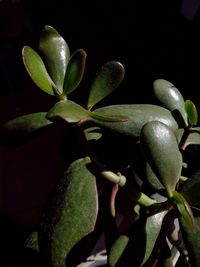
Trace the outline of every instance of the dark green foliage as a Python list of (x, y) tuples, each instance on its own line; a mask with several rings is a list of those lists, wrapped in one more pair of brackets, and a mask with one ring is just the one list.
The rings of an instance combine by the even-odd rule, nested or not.
[[(193, 102), (189, 100), (185, 101), (180, 91), (171, 83), (163, 79), (156, 80), (153, 84), (153, 92), (161, 105), (149, 104), (122, 104), (99, 107), (95, 109), (94, 106), (111, 93), (123, 82), (125, 71), (121, 63), (116, 61), (106, 62), (98, 71), (90, 87), (90, 91), (85, 89), (88, 99), (85, 107), (67, 98), (69, 94), (78, 87), (82, 80), (85, 71), (86, 55), (85, 50), (79, 49), (70, 56), (68, 45), (60, 34), (52, 26), (45, 26), (40, 37), (40, 43), (38, 53), (28, 46), (23, 47), (23, 58), (24, 64), (30, 76), (35, 84), (46, 93), (56, 97), (57, 101), (50, 110), (21, 116), (5, 123), (1, 127), (0, 132), (3, 143), (5, 138), (9, 144), (17, 137), (25, 138), (35, 132), (39, 133), (43, 129), (49, 130), (47, 126), (57, 125), (62, 121), (63, 129), (73, 127), (73, 136), (63, 135), (71, 145), (68, 152), (67, 170), (50, 196), (43, 211), (38, 231), (31, 234), (26, 241), (26, 247), (35, 251), (39, 256), (41, 267), (75, 267), (89, 256), (96, 241), (104, 231), (109, 267), (159, 267), (164, 266), (173, 267), (177, 266), (177, 254), (186, 267), (200, 267), (200, 262), (199, 252), (200, 248), (200, 221), (199, 217), (200, 201), (199, 193), (200, 185), (199, 171), (191, 168), (190, 163), (196, 160), (192, 148), (189, 161), (187, 155), (190, 145), (200, 144), (200, 129), (198, 125), (198, 112)], [(51, 145), (48, 152), (51, 153)]]

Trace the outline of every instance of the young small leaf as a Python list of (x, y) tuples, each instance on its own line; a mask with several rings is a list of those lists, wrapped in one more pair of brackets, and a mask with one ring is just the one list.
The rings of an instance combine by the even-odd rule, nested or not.
[(152, 121), (145, 124), (141, 130), (140, 139), (141, 146), (145, 156), (151, 167), (160, 181), (164, 186), (169, 196), (172, 196), (172, 191), (174, 191), (177, 183), (180, 177), (182, 168), (182, 157), (178, 145), (176, 137), (173, 131), (166, 125), (161, 122), (157, 121)]
[(103, 65), (97, 73), (97, 74), (92, 84), (88, 100), (88, 102), (87, 106), (89, 110), (96, 104), (115, 90), (123, 80), (125, 72), (123, 65), (121, 63), (114, 61), (110, 61)]
[(45, 64), (50, 75), (52, 79), (56, 85), (58, 89), (58, 93), (60, 94), (63, 92), (63, 88), (64, 78), (70, 54), (68, 45), (67, 44), (63, 38), (53, 27), (46, 25), (42, 30), (40, 37), (40, 42), (39, 47), (41, 52), (44, 59)]
[(64, 81), (63, 92), (66, 96), (67, 95), (77, 88), (77, 87), (80, 83), (83, 77), (84, 71), (85, 70), (86, 54), (84, 50), (83, 49), (79, 49), (72, 55), (69, 61), (66, 72)]
[(76, 123), (80, 121), (88, 119), (88, 118), (90, 115), (89, 111), (88, 111), (81, 106), (74, 102), (69, 100), (62, 100), (58, 102), (57, 102), (50, 110), (47, 115), (47, 117), (48, 119), (53, 121), (56, 120), (63, 120), (69, 123)]
[(185, 103), (185, 109), (187, 113), (189, 124), (192, 126), (196, 126), (198, 122), (198, 113), (196, 108), (194, 104), (191, 100), (186, 100)]
[(57, 90), (55, 85), (48, 73), (44, 64), (44, 63), (38, 53), (28, 46), (24, 46), (22, 52), (23, 61), (26, 69), (28, 73), (36, 85), (45, 92), (51, 95), (55, 95)]
[(185, 125), (189, 124), (188, 123), (187, 120), (187, 114), (184, 107), (184, 100), (182, 95), (180, 92), (173, 84), (166, 80), (162, 79), (158, 79), (154, 81), (153, 85), (154, 93), (156, 97), (166, 108), (175, 113), (176, 112), (178, 112), (180, 116), (181, 115)]

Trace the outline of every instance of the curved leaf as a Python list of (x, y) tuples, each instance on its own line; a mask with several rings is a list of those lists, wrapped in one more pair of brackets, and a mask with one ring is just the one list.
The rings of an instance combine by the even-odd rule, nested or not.
[(195, 225), (194, 218), (191, 210), (187, 202), (183, 196), (183, 195), (177, 192), (178, 191), (173, 191), (173, 200), (176, 204), (180, 214), (181, 214), (182, 218), (184, 221), (186, 226), (190, 229), (194, 229)]
[(181, 188), (181, 192), (184, 197), (188, 202), (191, 206), (198, 207), (200, 207), (200, 193), (199, 195), (200, 189), (200, 170), (198, 170), (189, 178), (185, 181)]
[(46, 25), (43, 29), (41, 33), (40, 40), (39, 48), (42, 53), (43, 58), (49, 74), (56, 85), (58, 89), (58, 94), (61, 94), (63, 92), (63, 88), (64, 78), (68, 63), (70, 54), (68, 45), (67, 44), (63, 38), (53, 27)]
[(174, 191), (177, 183), (180, 177), (182, 168), (182, 158), (175, 135), (169, 127), (163, 123), (158, 121), (153, 121), (145, 124), (141, 131), (140, 140), (141, 146), (146, 157), (149, 163), (156, 175), (159, 179), (166, 189), (169, 196), (172, 197), (172, 191)]
[(28, 46), (24, 46), (22, 52), (23, 61), (26, 69), (32, 79), (37, 86), (45, 92), (51, 95), (55, 95), (56, 90), (57, 90), (47, 71), (43, 61), (42, 60), (38, 53)]
[(52, 124), (52, 122), (46, 118), (46, 112), (39, 112), (37, 113), (33, 113), (21, 116), (8, 121), (2, 125), (1, 124), (0, 130), (0, 134), (8, 138), (11, 138), (18, 137), (30, 134), (34, 132), (51, 124)]
[(83, 77), (84, 71), (85, 70), (86, 54), (84, 50), (83, 49), (79, 49), (72, 55), (68, 63), (64, 81), (63, 92), (66, 96), (67, 95), (77, 88), (77, 87), (80, 83)]
[(68, 255), (74, 247), (80, 241), (90, 233), (93, 231), (96, 221), (98, 205), (96, 182), (95, 178), (88, 168), (91, 163), (90, 159), (87, 157), (75, 161), (70, 165), (64, 176), (60, 181), (54, 193), (43, 214), (39, 235), (39, 247), (45, 262), (48, 262), (51, 266), (58, 267), (66, 267), (66, 260)]
[(188, 124), (187, 119), (187, 114), (184, 107), (184, 101), (183, 97), (180, 92), (173, 84), (166, 80), (162, 79), (158, 79), (154, 81), (153, 85), (154, 93), (158, 100), (168, 109), (173, 112), (177, 112), (180, 113), (176, 115), (181, 115), (185, 125), (187, 125)]
[(96, 104), (115, 90), (123, 80), (125, 72), (123, 65), (119, 62), (115, 61), (109, 61), (101, 67), (96, 76), (92, 84), (89, 95), (87, 107), (89, 110)]
[(146, 177), (147, 179), (150, 184), (154, 189), (159, 190), (164, 188), (162, 184), (159, 180), (155, 173), (153, 171), (151, 167), (147, 161), (146, 163), (145, 169)]
[[(183, 144), (182, 149), (184, 149), (188, 146), (194, 144), (199, 145), (200, 143), (200, 128), (198, 127), (196, 127), (192, 129), (191, 128), (188, 134), (188, 136), (184, 143), (184, 146)], [(180, 142), (182, 138), (184, 133), (184, 129), (182, 128), (180, 128), (176, 133), (178, 142), (180, 145)]]
[(109, 257), (109, 266), (112, 267), (125, 267), (123, 266), (130, 267), (139, 267), (143, 265), (149, 258), (152, 252), (155, 245), (157, 239), (159, 235), (165, 213), (166, 212), (161, 212), (147, 218), (148, 219), (143, 219), (139, 220), (135, 223), (131, 227), (125, 234), (120, 235), (113, 245), (110, 252)]
[(124, 104), (122, 105), (115, 105), (107, 106), (94, 110), (95, 114), (107, 117), (118, 117), (124, 118), (128, 121), (118, 122), (111, 122), (98, 120), (94, 118), (91, 119), (95, 124), (112, 130), (126, 135), (137, 137), (140, 135), (140, 131), (144, 124), (150, 121), (156, 120), (162, 122), (174, 131), (178, 130), (178, 126), (170, 111), (166, 109), (156, 105), (144, 104)]
[(55, 120), (61, 119), (64, 120), (69, 123), (74, 123), (85, 120), (89, 117), (90, 113), (85, 109), (81, 106), (72, 101), (68, 100), (62, 100), (58, 102), (57, 102), (50, 110), (47, 115), (47, 118), (54, 121)]
[(194, 104), (191, 100), (186, 100), (185, 103), (185, 109), (187, 113), (189, 124), (192, 126), (196, 126), (198, 122), (198, 113), (196, 108)]

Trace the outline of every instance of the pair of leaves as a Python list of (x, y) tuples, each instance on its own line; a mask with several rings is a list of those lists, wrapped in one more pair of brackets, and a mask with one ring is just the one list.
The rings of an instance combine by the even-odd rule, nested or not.
[(41, 58), (39, 54), (30, 47), (25, 45), (22, 52), (24, 64), (30, 76), (37, 86), (44, 91), (49, 94), (58, 96), (62, 95), (66, 96), (70, 93), (78, 86), (82, 79), (85, 67), (86, 55), (85, 51), (82, 49), (77, 50), (74, 54), (70, 57), (69, 47), (63, 38), (53, 27), (49, 26), (45, 26), (41, 32), (39, 48), (42, 58)]

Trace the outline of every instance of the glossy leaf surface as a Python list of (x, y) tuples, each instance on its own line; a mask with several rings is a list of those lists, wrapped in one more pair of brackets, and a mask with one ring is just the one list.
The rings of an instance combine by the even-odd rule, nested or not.
[(168, 126), (174, 131), (178, 130), (178, 126), (170, 111), (166, 109), (159, 106), (147, 104), (124, 104), (122, 105), (115, 105), (107, 106), (94, 110), (95, 113), (104, 116), (112, 117), (118, 116), (122, 118), (126, 118), (128, 121), (118, 122), (109, 122), (92, 119), (96, 124), (120, 133), (131, 136), (138, 137), (140, 134), (141, 129), (146, 122), (156, 120), (162, 122)]
[(157, 99), (168, 109), (173, 112), (177, 112), (178, 111), (184, 121), (185, 125), (187, 125), (188, 124), (187, 119), (187, 114), (185, 110), (184, 104), (184, 100), (182, 95), (180, 92), (173, 84), (166, 80), (162, 79), (158, 79), (154, 81), (153, 85), (154, 93)]
[(186, 226), (190, 229), (194, 229), (195, 225), (194, 218), (191, 210), (189, 206), (189, 205), (185, 199), (182, 194), (181, 194), (176, 191), (174, 191), (173, 194), (173, 199), (176, 204), (179, 211), (184, 221)]
[(160, 232), (161, 227), (165, 212), (162, 212), (144, 219), (139, 220), (124, 234), (119, 236), (119, 237), (112, 246), (109, 257), (109, 267), (130, 267), (134, 266), (135, 267), (139, 267), (143, 265), (149, 258), (153, 250), (156, 241)]
[(140, 142), (146, 158), (156, 175), (164, 186), (169, 196), (172, 196), (172, 191), (174, 191), (177, 183), (180, 177), (182, 168), (182, 158), (175, 135), (171, 129), (166, 125), (161, 122), (157, 121), (153, 121), (145, 124), (141, 132), (140, 138)]
[(41, 227), (39, 234), (39, 245), (41, 253), (47, 262), (54, 267), (66, 267), (66, 258), (76, 244), (86, 236), (93, 231), (96, 220), (98, 205), (96, 182), (95, 178), (88, 168), (88, 165), (91, 163), (89, 158), (87, 157), (75, 161), (70, 165), (63, 178), (59, 183), (43, 215)]
[(187, 113), (188, 117), (189, 124), (193, 126), (196, 126), (198, 122), (198, 113), (196, 108), (194, 104), (191, 100), (186, 100), (185, 103), (185, 109)]
[(70, 54), (68, 45), (67, 44), (63, 38), (53, 27), (46, 25), (41, 32), (40, 41), (39, 47), (42, 54), (42, 58), (43, 58), (49, 74), (56, 85), (59, 91), (59, 93), (62, 93), (63, 88), (64, 78)]
[(191, 232), (191, 229), (189, 229), (182, 218), (180, 218), (181, 223), (183, 231), (184, 240), (186, 244), (187, 249), (189, 253), (189, 257), (191, 264), (192, 267), (199, 267), (200, 265), (200, 252), (199, 254), (200, 248), (200, 217), (195, 217), (195, 227)]
[(98, 71), (94, 80), (91, 87), (87, 105), (88, 109), (90, 109), (96, 104), (115, 90), (123, 80), (125, 72), (124, 68), (122, 64), (116, 61), (109, 61), (101, 67), (99, 71)]
[(48, 73), (44, 64), (44, 63), (38, 53), (28, 46), (24, 46), (22, 52), (23, 61), (26, 69), (33, 81), (37, 86), (45, 92), (51, 95), (55, 95), (56, 89), (56, 87)]
[(146, 163), (145, 169), (146, 177), (147, 179), (150, 184), (154, 189), (159, 190), (164, 188), (162, 184), (159, 180), (155, 173), (153, 171), (151, 167), (147, 161)]
[(58, 119), (64, 120), (69, 123), (75, 123), (80, 121), (85, 120), (89, 117), (89, 112), (85, 109), (76, 103), (72, 101), (68, 100), (62, 100), (58, 102), (50, 109), (50, 110), (47, 115), (47, 118), (54, 121), (55, 120), (60, 120)]
[(63, 90), (64, 94), (67, 95), (77, 88), (77, 87), (80, 83), (83, 77), (84, 71), (85, 70), (86, 54), (84, 50), (82, 49), (80, 49), (76, 51), (71, 57), (68, 64), (65, 76)]
[(0, 133), (8, 137), (23, 136), (29, 134), (30, 134), (51, 124), (52, 124), (52, 122), (46, 118), (46, 112), (40, 112), (36, 113), (33, 113), (21, 116), (13, 119), (1, 125), (0, 129)]
[[(184, 149), (188, 146), (193, 144), (194, 145), (199, 145), (200, 143), (200, 128), (198, 127), (194, 127), (196, 128), (191, 129), (187, 138), (182, 146), (183, 150)], [(177, 139), (180, 144), (181, 138), (182, 138), (184, 133), (184, 129), (180, 128), (176, 133)]]

